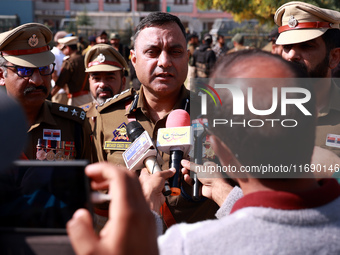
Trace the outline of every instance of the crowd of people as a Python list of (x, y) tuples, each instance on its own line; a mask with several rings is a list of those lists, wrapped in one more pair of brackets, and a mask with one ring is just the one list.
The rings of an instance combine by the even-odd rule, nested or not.
[[(237, 33), (233, 38), (234, 49), (227, 48), (223, 35), (218, 37), (215, 46), (211, 35), (205, 34), (200, 45), (197, 34), (193, 33), (188, 36), (179, 18), (168, 13), (152, 12), (138, 24), (133, 40), (133, 47), (130, 51), (119, 43), (120, 37), (116, 32), (108, 36), (104, 30), (97, 38), (89, 38), (93, 43), (79, 51), (79, 37), (60, 31), (53, 37), (57, 44), (52, 52), (48, 46), (54, 34), (45, 26), (37, 23), (24, 24), (0, 35), (0, 84), (6, 88), (7, 94), (21, 105), (28, 124), (26, 145), (19, 158), (34, 160), (62, 160), (87, 159), (91, 164), (84, 170), (91, 179), (91, 187), (109, 195), (110, 201), (94, 204), (93, 216), (86, 209), (78, 209), (66, 226), (74, 251), (78, 254), (298, 254), (340, 254), (340, 184), (332, 177), (340, 169), (340, 108), (339, 104), (340, 86), (332, 77), (332, 70), (338, 67), (340, 60), (340, 12), (321, 8), (311, 4), (295, 1), (284, 4), (276, 10), (274, 20), (279, 29), (271, 35), (272, 48), (270, 52), (245, 46), (243, 36)], [(168, 127), (167, 118), (172, 111), (181, 109), (195, 117), (199, 115), (195, 102), (200, 100), (200, 95), (183, 84), (190, 78), (192, 85), (196, 78), (208, 78), (212, 81), (217, 80), (240, 79), (233, 94), (221, 85), (215, 91), (221, 103), (208, 101), (206, 117), (208, 124), (203, 127), (209, 138), (203, 145), (209, 144), (218, 160), (196, 164), (189, 161), (189, 155), (183, 155), (181, 162), (182, 181), (179, 195), (164, 196), (164, 183), (177, 172), (168, 166), (174, 159), (165, 152), (156, 151), (162, 161), (162, 170), (152, 174), (145, 168), (133, 172), (126, 169), (123, 154), (131, 143), (127, 127), (130, 122), (138, 121), (156, 145), (158, 130)], [(293, 175), (282, 172), (277, 175), (241, 172), (243, 166), (286, 166), (321, 166), (323, 171), (318, 174), (300, 169)], [(198, 174), (204, 165), (234, 166), (236, 171), (203, 177)], [(243, 107), (243, 115), (235, 114), (235, 93), (247, 95), (249, 107)], [(197, 184), (196, 173), (199, 179), (202, 197), (193, 200), (193, 185)], [(216, 125), (216, 120), (228, 120), (232, 118), (239, 124), (227, 129), (225, 125)], [(273, 124), (283, 117), (296, 122), (295, 127)], [(260, 127), (239, 125), (244, 119), (265, 123)], [(134, 72), (140, 86), (133, 86), (133, 77), (127, 78), (128, 71)], [(275, 99), (273, 91), (281, 91)], [(307, 98), (301, 98), (301, 90)], [(290, 82), (272, 82), (283, 80)]]

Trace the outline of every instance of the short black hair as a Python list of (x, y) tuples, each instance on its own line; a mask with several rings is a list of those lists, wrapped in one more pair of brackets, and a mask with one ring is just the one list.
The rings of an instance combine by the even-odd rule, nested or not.
[(182, 31), (184, 38), (186, 38), (186, 34), (185, 29), (182, 23), (178, 17), (168, 13), (160, 12), (153, 12), (141, 20), (136, 29), (136, 31), (134, 37), (134, 45), (135, 43), (137, 38), (141, 30), (142, 30), (146, 27), (161, 26), (165, 24), (172, 23), (176, 23)]
[(217, 35), (217, 40), (220, 38), (224, 38), (224, 35), (220, 34)]
[(340, 29), (329, 29), (321, 36), (325, 43), (327, 52), (329, 53), (332, 49), (340, 47)]

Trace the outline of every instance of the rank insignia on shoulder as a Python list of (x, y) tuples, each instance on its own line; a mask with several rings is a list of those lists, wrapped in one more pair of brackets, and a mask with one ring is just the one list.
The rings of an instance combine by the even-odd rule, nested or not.
[(105, 141), (104, 148), (104, 149), (111, 150), (126, 150), (129, 146), (131, 142), (130, 142), (128, 137), (127, 135), (126, 126), (127, 126), (125, 122), (123, 122), (120, 126), (113, 131), (113, 139), (110, 141)]
[(63, 106), (60, 106), (59, 109), (59, 111), (64, 112), (68, 112), (68, 107), (64, 106), (66, 107)]
[(82, 124), (86, 117), (86, 112), (79, 107), (70, 106), (62, 105), (55, 103), (51, 103), (51, 111), (52, 113), (66, 118), (71, 119), (80, 123)]

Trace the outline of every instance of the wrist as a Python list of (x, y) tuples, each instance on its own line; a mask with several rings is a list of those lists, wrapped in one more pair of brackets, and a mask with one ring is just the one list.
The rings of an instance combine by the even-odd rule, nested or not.
[(212, 200), (221, 207), (225, 200), (232, 190), (233, 188), (231, 185), (224, 181), (224, 179), (221, 179), (214, 188), (212, 194)]

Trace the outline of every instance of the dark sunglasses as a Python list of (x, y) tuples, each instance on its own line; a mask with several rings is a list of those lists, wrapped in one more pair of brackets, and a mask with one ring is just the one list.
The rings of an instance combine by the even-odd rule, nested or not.
[(18, 76), (23, 78), (30, 77), (32, 76), (36, 68), (37, 69), (38, 69), (41, 76), (46, 76), (51, 75), (54, 71), (55, 63), (53, 63), (51, 64), (46, 66), (35, 68), (18, 66), (16, 65), (11, 66), (7, 65), (5, 65), (5, 67), (10, 68), (14, 68)]

